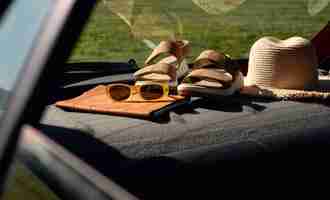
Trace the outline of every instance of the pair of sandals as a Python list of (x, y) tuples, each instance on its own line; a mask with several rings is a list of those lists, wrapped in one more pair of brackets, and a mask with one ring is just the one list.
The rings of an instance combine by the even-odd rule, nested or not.
[[(201, 53), (189, 67), (185, 58), (191, 53), (190, 43), (185, 40), (181, 41), (162, 41), (153, 51), (150, 56), (146, 59), (145, 66), (136, 72), (134, 74), (136, 81), (136, 85), (142, 85), (144, 81), (168, 82), (171, 87), (176, 88), (179, 95), (186, 96), (207, 96), (212, 95), (229, 96), (239, 91), (243, 86), (243, 75), (240, 71), (239, 66), (228, 56), (214, 50), (206, 50)], [(178, 84), (178, 80), (182, 80), (181, 84)]]

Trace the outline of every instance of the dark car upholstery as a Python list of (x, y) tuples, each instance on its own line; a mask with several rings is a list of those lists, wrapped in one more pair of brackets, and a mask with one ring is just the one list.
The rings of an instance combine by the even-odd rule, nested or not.
[(302, 135), (306, 135), (321, 131), (326, 132), (330, 129), (329, 119), (330, 115), (330, 109), (328, 106), (314, 103), (301, 103), (288, 101), (270, 102), (250, 99), (241, 97), (238, 101), (222, 99), (213, 100), (199, 99), (193, 99), (191, 104), (176, 109), (156, 121), (100, 114), (82, 113), (63, 110), (52, 105), (48, 106), (41, 122), (42, 124), (55, 127), (62, 127), (72, 129), (77, 129), (115, 148), (127, 157), (134, 158), (144, 158), (189, 151), (196, 149), (205, 148), (215, 145), (224, 145), (245, 142), (251, 142), (257, 145), (258, 147), (266, 151), (273, 145), (263, 142), (263, 139), (274, 136), (280, 136), (285, 139), (290, 140)]
[[(74, 112), (63, 110), (52, 105), (48, 106), (43, 116), (40, 126), (44, 133), (74, 153), (89, 164), (142, 199), (160, 199), (181, 198), (202, 199), (218, 195), (219, 190), (217, 181), (221, 180), (229, 187), (236, 188), (237, 184), (248, 185), (250, 180), (256, 179), (255, 175), (260, 176), (267, 167), (250, 167), (238, 168), (242, 165), (229, 166), (221, 161), (226, 160), (254, 160), (259, 158), (273, 161), (283, 157), (295, 160), (309, 161), (319, 157), (321, 161), (327, 159), (326, 150), (330, 144), (329, 127), (330, 108), (325, 105), (313, 103), (301, 103), (288, 101), (270, 102), (254, 99), (240, 97), (239, 100), (221, 99), (216, 100), (194, 99), (190, 104), (172, 111), (158, 120), (153, 121), (109, 115)], [(276, 169), (288, 173), (292, 177), (297, 168), (292, 171), (285, 165)], [(266, 172), (267, 181), (277, 179), (272, 174)], [(315, 161), (314, 166), (319, 166)]]

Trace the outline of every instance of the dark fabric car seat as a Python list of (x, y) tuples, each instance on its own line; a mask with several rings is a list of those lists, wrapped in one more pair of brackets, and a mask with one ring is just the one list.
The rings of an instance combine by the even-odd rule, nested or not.
[[(228, 165), (221, 161), (228, 160), (254, 160), (263, 159), (273, 161), (284, 158), (308, 161), (317, 158), (324, 160), (327, 156), (328, 148), (330, 144), (329, 124), (330, 110), (329, 106), (312, 103), (302, 103), (286, 101), (274, 102), (267, 102), (255, 99), (241, 98), (234, 101), (220, 99), (216, 100), (194, 99), (191, 104), (174, 110), (157, 121), (152, 121), (101, 114), (84, 113), (67, 111), (49, 104), (41, 121), (40, 127), (45, 134), (65, 147), (99, 171), (142, 199), (168, 199), (173, 197), (180, 198), (200, 199), (210, 198), (219, 194), (219, 180), (226, 184), (226, 188), (237, 188), (237, 184), (246, 187), (252, 179), (256, 182), (256, 175), (266, 177), (267, 181), (277, 179), (268, 171), (269, 167), (248, 167), (240, 165)], [(276, 167), (276, 171), (288, 172), (292, 178), (294, 172), (306, 163), (292, 170), (286, 166)], [(314, 166), (319, 166), (317, 162), (313, 162)], [(283, 162), (270, 162), (278, 164)], [(263, 174), (265, 168), (267, 172)]]
[(83, 113), (63, 110), (52, 105), (48, 106), (41, 121), (45, 125), (80, 130), (115, 148), (128, 157), (133, 158), (145, 158), (175, 153), (189, 151), (196, 149), (209, 147), (213, 145), (223, 145), (244, 142), (252, 142), (267, 150), (272, 146), (263, 142), (266, 137), (279, 136), (288, 140), (303, 135), (329, 130), (330, 108), (324, 105), (312, 103), (302, 103), (286, 101), (274, 102), (265, 102), (250, 100), (252, 99), (243, 98), (238, 101), (196, 99), (191, 102), (191, 104), (174, 110), (157, 121), (149, 121), (147, 120), (101, 114)]

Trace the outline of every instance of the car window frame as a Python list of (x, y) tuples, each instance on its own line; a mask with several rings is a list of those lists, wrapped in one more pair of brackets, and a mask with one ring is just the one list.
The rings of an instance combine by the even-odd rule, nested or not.
[[(43, 21), (36, 38), (33, 42), (31, 49), (23, 64), (23, 68), (20, 73), (12, 93), (9, 97), (8, 104), (1, 118), (0, 125), (0, 194), (3, 193), (9, 169), (13, 162), (13, 158), (16, 152), (18, 143), (21, 133), (21, 128), (23, 124), (37, 124), (44, 108), (48, 93), (48, 87), (57, 77), (52, 75), (63, 72), (60, 66), (63, 65), (69, 56), (77, 39), (95, 4), (95, 1), (84, 2), (76, 0), (57, 0), (54, 4), (49, 13)], [(15, 0), (5, 0), (0, 3), (0, 17)], [(64, 27), (71, 27), (69, 30)]]

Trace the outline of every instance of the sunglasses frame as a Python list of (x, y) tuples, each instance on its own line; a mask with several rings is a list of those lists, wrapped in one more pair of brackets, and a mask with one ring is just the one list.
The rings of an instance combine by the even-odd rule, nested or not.
[[(154, 101), (160, 99), (165, 96), (168, 96), (169, 94), (169, 84), (167, 83), (161, 83), (145, 81), (138, 85), (132, 85), (121, 83), (116, 83), (107, 85), (106, 92), (108, 97), (115, 101), (134, 101), (134, 96), (139, 95), (140, 98), (144, 101)], [(151, 99), (145, 99), (141, 93), (141, 88), (149, 85), (158, 85), (162, 87), (163, 93), (159, 98)], [(110, 88), (115, 86), (121, 86), (126, 87), (130, 89), (130, 95), (126, 98), (121, 100), (117, 100), (112, 97), (110, 93)]]

